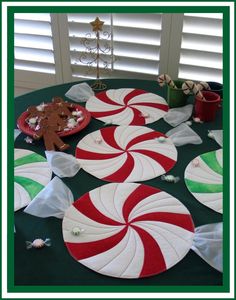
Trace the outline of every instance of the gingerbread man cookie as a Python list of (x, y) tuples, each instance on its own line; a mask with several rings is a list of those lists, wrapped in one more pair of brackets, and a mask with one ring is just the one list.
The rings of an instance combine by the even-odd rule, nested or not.
[(69, 108), (73, 108), (76, 106), (72, 103), (69, 103), (64, 101), (62, 98), (58, 97), (53, 97), (52, 101), (53, 105), (53, 106), (57, 111), (59, 115), (64, 116), (70, 117), (72, 114), (72, 113)]
[(57, 110), (56, 111), (52, 105), (48, 105), (50, 106), (45, 107), (45, 116), (49, 121), (51, 126), (58, 126), (58, 131), (62, 131), (67, 125), (67, 121), (61, 117), (60, 116)]
[(70, 147), (69, 145), (64, 143), (57, 134), (57, 130), (58, 132), (60, 128), (60, 126), (58, 126), (52, 125), (50, 119), (46, 118), (39, 120), (39, 127), (40, 127), (36, 132), (34, 136), (34, 139), (39, 139), (42, 137), (43, 137), (46, 150), (51, 151), (55, 151), (55, 147), (56, 147), (61, 151), (65, 150)]

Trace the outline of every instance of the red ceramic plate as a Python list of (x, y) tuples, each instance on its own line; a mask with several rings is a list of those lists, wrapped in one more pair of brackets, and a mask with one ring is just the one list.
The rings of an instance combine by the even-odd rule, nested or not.
[[(84, 118), (84, 120), (74, 128), (68, 131), (60, 131), (58, 132), (58, 136), (62, 137), (72, 135), (80, 131), (86, 127), (89, 123), (91, 119), (91, 116), (89, 112), (83, 107), (79, 105), (76, 105), (75, 108), (81, 110), (83, 114)], [(29, 126), (25, 121), (29, 114), (27, 111), (24, 111), (20, 116), (17, 121), (18, 127), (21, 131), (30, 136), (33, 136), (35, 133), (35, 131), (29, 127)]]

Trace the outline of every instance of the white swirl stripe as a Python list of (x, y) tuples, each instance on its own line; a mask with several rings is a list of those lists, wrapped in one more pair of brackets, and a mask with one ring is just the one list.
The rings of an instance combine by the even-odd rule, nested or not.
[(196, 199), (204, 205), (214, 210), (219, 213), (223, 213), (223, 178), (222, 155), (222, 149), (219, 150), (208, 152), (201, 155), (195, 158), (194, 160), (199, 162), (197, 166), (194, 166), (193, 162), (190, 162), (186, 168), (185, 173), (185, 182), (187, 187)]
[[(163, 272), (178, 263), (188, 252), (192, 244), (194, 233), (194, 225), (190, 214), (186, 207), (179, 201), (170, 195), (158, 189), (145, 185), (133, 183), (111, 183), (95, 189), (85, 194), (72, 205), (65, 213), (62, 226), (63, 236), (67, 249), (74, 259), (91, 269), (104, 275), (122, 278), (137, 278), (151, 276)], [(78, 227), (84, 230), (78, 235), (73, 235), (73, 227)], [(167, 205), (165, 208), (165, 200), (167, 200)]]
[(100, 120), (104, 122), (109, 122), (113, 124), (122, 125), (143, 125), (151, 123), (156, 121), (163, 117), (168, 111), (168, 106), (166, 101), (161, 97), (155, 94), (139, 89), (130, 89), (120, 88), (122, 89), (110, 90), (98, 93), (94, 96), (90, 97), (86, 104), (86, 108), (91, 114), (95, 118)]
[[(143, 181), (151, 179), (161, 175), (169, 171), (175, 164), (177, 160), (177, 152), (176, 148), (170, 139), (166, 137), (165, 142), (161, 143), (156, 138), (166, 135), (148, 128), (140, 126), (110, 126), (91, 133), (84, 137), (77, 145), (75, 155), (84, 170), (98, 178), (106, 181), (115, 182), (128, 182)], [(100, 142), (96, 143), (97, 138)]]

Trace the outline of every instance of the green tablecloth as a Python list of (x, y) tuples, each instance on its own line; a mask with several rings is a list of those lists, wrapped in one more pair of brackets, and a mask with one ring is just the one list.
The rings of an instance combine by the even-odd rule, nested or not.
[[(71, 257), (64, 245), (62, 234), (62, 220), (51, 217), (45, 219), (32, 216), (24, 213), (23, 209), (15, 213), (15, 226), (16, 230), (15, 237), (15, 285), (39, 286), (44, 285), (72, 285), (81, 286), (94, 285), (98, 286), (109, 285), (115, 286), (126, 285), (153, 286), (172, 285), (176, 286), (185, 285), (201, 286), (222, 285), (222, 274), (211, 267), (191, 250), (178, 264), (161, 274), (143, 279), (127, 280), (109, 277), (96, 273), (77, 262)], [(192, 159), (200, 154), (220, 148), (218, 144), (207, 136), (209, 129), (222, 129), (222, 123), (221, 110), (219, 110), (215, 122), (200, 124), (193, 123), (192, 128), (201, 136), (203, 143), (199, 145), (186, 145), (178, 148), (178, 161), (170, 173), (182, 179), (176, 184), (168, 183), (156, 178), (142, 183), (157, 187), (171, 194), (182, 202), (188, 209), (192, 215), (195, 226), (222, 221), (222, 215), (217, 213), (198, 202), (188, 191), (184, 182), (184, 171), (187, 165)], [(31, 105), (39, 104), (43, 102), (50, 102), (53, 96), (60, 96), (67, 100), (65, 93), (74, 83), (68, 83), (39, 90), (16, 98), (15, 103), (15, 119)], [(92, 176), (81, 169), (75, 177), (62, 179), (72, 191), (75, 199), (95, 188), (107, 183)], [(166, 97), (166, 88), (160, 88), (155, 81), (112, 79), (106, 81), (107, 89), (126, 88), (140, 88)], [(72, 147), (66, 152), (74, 154), (76, 146), (79, 140), (89, 133), (102, 127), (103, 123), (93, 118), (91, 122), (82, 132), (62, 139)], [(38, 251), (26, 250), (25, 241), (31, 241), (38, 237), (52, 239), (52, 246)], [(33, 144), (28, 144), (24, 141), (25, 135), (21, 134), (15, 141), (15, 147), (28, 149), (44, 155), (44, 148), (41, 140)], [(146, 126), (164, 133), (172, 128), (163, 119)]]

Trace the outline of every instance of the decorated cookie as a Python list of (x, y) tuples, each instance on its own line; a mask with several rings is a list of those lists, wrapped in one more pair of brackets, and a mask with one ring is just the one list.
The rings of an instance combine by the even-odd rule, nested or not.
[[(192, 245), (194, 233), (194, 225), (190, 214), (186, 207), (178, 200), (172, 196), (158, 189), (145, 185), (133, 183), (111, 183), (95, 189), (84, 195), (74, 203), (66, 212), (63, 221), (63, 235), (66, 247), (74, 259), (91, 269), (99, 273), (109, 276), (123, 278), (137, 278), (146, 277), (158, 274), (167, 270), (183, 259), (190, 249)], [(79, 228), (79, 234), (74, 234), (75, 228)]]
[(185, 182), (188, 189), (193, 195), (196, 199), (204, 205), (214, 210), (219, 213), (223, 213), (223, 201), (222, 197), (223, 187), (223, 179), (222, 156), (222, 149), (217, 150), (209, 152), (201, 155), (197, 157), (192, 161), (188, 165), (185, 171)]
[(75, 155), (84, 170), (98, 178), (106, 181), (115, 182), (126, 182), (143, 181), (151, 179), (161, 175), (167, 172), (175, 165), (177, 158), (177, 151), (173, 143), (168, 137), (165, 137), (165, 142), (159, 142), (158, 138), (164, 134), (142, 126), (110, 126), (91, 133), (86, 136), (78, 143)]
[(43, 156), (28, 150), (20, 149), (15, 149), (14, 152), (14, 210), (16, 211), (28, 205), (33, 198), (48, 184), (51, 178), (52, 173), (46, 160)]
[(66, 102), (60, 97), (53, 97), (52, 101), (53, 105), (53, 108), (56, 109), (57, 113), (62, 116), (65, 116), (70, 117), (72, 114), (71, 110), (68, 108), (74, 108), (75, 106), (75, 104)]
[(64, 143), (58, 135), (56, 132), (60, 130), (61, 126), (54, 125), (54, 123), (51, 124), (51, 120), (46, 118), (40, 120), (39, 125), (39, 129), (38, 129), (33, 137), (37, 140), (43, 137), (46, 150), (51, 151), (55, 151), (56, 148), (61, 151), (63, 151), (69, 148), (69, 145)]
[(121, 89), (117, 89), (101, 92), (89, 98), (89, 99), (86, 103), (86, 107), (93, 117), (102, 121), (106, 123), (112, 124), (123, 125), (143, 125), (151, 123), (160, 119), (166, 114), (168, 110), (168, 106), (165, 100), (161, 97), (155, 94), (140, 89), (126, 88), (128, 89), (123, 88)]

